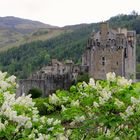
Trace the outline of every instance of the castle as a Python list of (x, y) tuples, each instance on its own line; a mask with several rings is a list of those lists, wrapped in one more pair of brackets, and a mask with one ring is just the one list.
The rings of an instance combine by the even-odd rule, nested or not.
[(49, 65), (42, 68), (38, 71), (30, 76), (28, 79), (23, 79), (19, 81), (19, 87), (17, 91), (17, 96), (19, 96), (23, 94), (24, 93), (28, 93), (30, 89), (34, 88), (38, 88), (42, 90), (43, 95), (42, 95), (43, 97), (47, 96), (52, 93), (56, 91), (58, 89), (67, 89), (71, 86), (72, 82), (76, 82), (77, 77), (80, 71), (80, 67), (72, 62), (72, 60), (67, 60), (64, 62), (63, 63), (58, 61), (57, 59), (52, 59), (52, 60)]
[(136, 61), (136, 56), (135, 52), (136, 46), (136, 32), (134, 31), (129, 31), (126, 29), (120, 29), (114, 30), (109, 28), (108, 24), (105, 22), (100, 24), (100, 30), (97, 32), (93, 32), (88, 40), (88, 42), (84, 53), (82, 57), (82, 65), (80, 66), (76, 65), (70, 60), (68, 60), (64, 63), (57, 61), (59, 60), (53, 59), (52, 61), (49, 65), (44, 67), (32, 75), (28, 79), (22, 80), (19, 81), (18, 97), (24, 93), (28, 93), (30, 89), (35, 88), (33, 87), (39, 88), (42, 90), (43, 94), (44, 97), (54, 92), (58, 89), (68, 89), (71, 85), (73, 81), (76, 81), (78, 74), (82, 72), (88, 72), (90, 77), (92, 77), (95, 79), (105, 79), (106, 77), (106, 73), (110, 72), (114, 72), (118, 75), (123, 76), (127, 78), (135, 79), (136, 71), (135, 73)]
[(123, 29), (119, 28), (120, 29), (114, 30), (109, 28), (108, 23), (104, 22), (100, 24), (100, 31), (97, 32), (93, 32), (87, 43), (86, 49), (82, 57), (82, 66), (87, 66), (90, 77), (94, 77), (96, 79), (105, 79), (106, 73), (110, 72), (114, 72), (118, 75), (123, 76), (127, 78), (135, 79), (136, 71), (136, 52), (135, 54), (136, 48), (136, 32), (134, 31), (128, 31), (127, 29)]

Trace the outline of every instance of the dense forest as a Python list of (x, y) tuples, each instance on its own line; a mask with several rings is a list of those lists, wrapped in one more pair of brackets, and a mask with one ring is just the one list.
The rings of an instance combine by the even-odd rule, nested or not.
[[(64, 27), (64, 29), (71, 29), (71, 32), (64, 33), (59, 36), (49, 40), (45, 41), (38, 41), (24, 44), (16, 48), (9, 49), (8, 51), (2, 52), (0, 54), (0, 69), (4, 71), (8, 71), (8, 73), (13, 74), (19, 77), (20, 78), (26, 78), (33, 72), (39, 69), (43, 66), (49, 63), (49, 62), (52, 58), (56, 58), (60, 60), (72, 59), (75, 63), (80, 63), (81, 61), (81, 56), (85, 48), (87, 41), (88, 38), (93, 30), (95, 30), (95, 31), (99, 29), (99, 23), (92, 23), (94, 24), (89, 24), (70, 26)], [(127, 27), (125, 28), (136, 30), (137, 34), (137, 67), (139, 72), (140, 67), (139, 63), (140, 63), (140, 17), (136, 12), (132, 12), (132, 14), (128, 15), (123, 15), (123, 14), (113, 17), (108, 20), (109, 23), (112, 28), (123, 27)]]

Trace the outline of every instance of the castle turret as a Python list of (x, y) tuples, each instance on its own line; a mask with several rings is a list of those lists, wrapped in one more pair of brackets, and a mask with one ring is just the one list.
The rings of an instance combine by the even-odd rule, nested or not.
[(100, 25), (100, 36), (102, 45), (104, 45), (108, 42), (107, 41), (109, 30), (108, 23), (106, 22), (102, 22)]

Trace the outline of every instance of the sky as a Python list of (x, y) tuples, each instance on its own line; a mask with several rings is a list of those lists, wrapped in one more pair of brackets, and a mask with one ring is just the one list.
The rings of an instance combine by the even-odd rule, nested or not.
[(67, 25), (71, 25), (83, 23), (93, 23), (107, 20), (108, 19), (113, 16), (115, 16), (119, 14), (129, 14), (134, 10), (139, 13), (140, 13), (140, 0), (0, 0), (0, 15), (1, 17), (6, 16), (13, 16), (28, 19), (40, 21), (44, 23), (62, 27), (63, 26)]

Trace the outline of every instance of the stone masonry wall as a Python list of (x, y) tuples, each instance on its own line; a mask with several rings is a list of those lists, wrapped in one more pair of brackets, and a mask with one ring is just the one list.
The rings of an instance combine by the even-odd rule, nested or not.
[(38, 88), (42, 90), (43, 95), (41, 96), (45, 97), (59, 89), (68, 89), (71, 85), (71, 76), (69, 74), (66, 74), (62, 75), (48, 75), (43, 79), (32, 79), (20, 80), (18, 84), (19, 84), (19, 87), (17, 91), (17, 96), (22, 96), (20, 95), (25, 94), (27, 95), (30, 89), (34, 88)]

